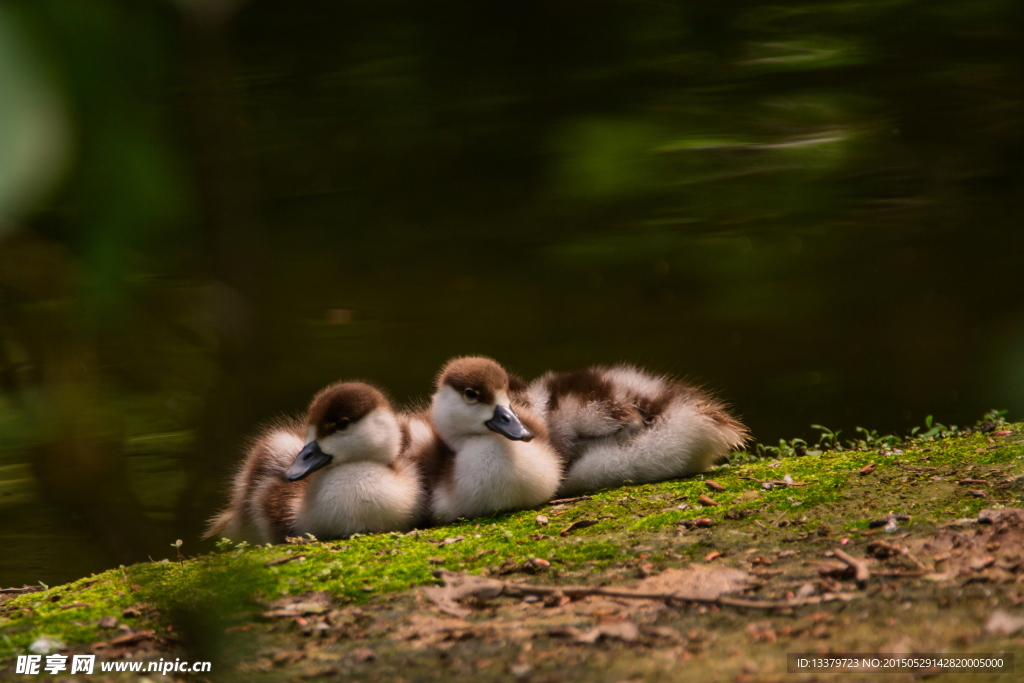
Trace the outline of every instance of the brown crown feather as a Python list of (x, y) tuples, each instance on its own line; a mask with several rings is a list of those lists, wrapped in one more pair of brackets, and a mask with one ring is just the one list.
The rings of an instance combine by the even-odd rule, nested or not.
[(319, 392), (311, 402), (306, 418), (306, 425), (315, 427), (319, 439), (335, 431), (335, 426), (341, 419), (347, 419), (351, 423), (357, 422), (375, 409), (384, 408), (391, 410), (390, 400), (378, 389), (362, 382), (338, 382), (327, 387)]
[(445, 385), (450, 386), (460, 393), (470, 388), (476, 390), (480, 395), (479, 399), (481, 403), (492, 404), (497, 393), (502, 391), (509, 392), (509, 376), (503, 367), (492, 359), (485, 357), (464, 357), (451, 360), (444, 367), (439, 374), (436, 384), (437, 390)]

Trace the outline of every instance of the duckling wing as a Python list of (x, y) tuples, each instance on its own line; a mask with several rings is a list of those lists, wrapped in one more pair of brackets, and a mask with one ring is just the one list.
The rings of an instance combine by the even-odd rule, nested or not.
[(441, 481), (450, 476), (454, 465), (454, 452), (448, 447), (437, 433), (431, 419), (429, 406), (420, 406), (414, 411), (400, 414), (399, 419), (404, 441), (395, 466), (414, 469), (419, 480), (420, 492), (418, 503), (417, 526), (429, 524), (431, 504), (435, 490)]
[(703, 471), (747, 440), (747, 429), (727, 411), (723, 404), (701, 389), (667, 377), (657, 376), (632, 366), (597, 367), (569, 373), (550, 373), (532, 383), (526, 392), (534, 408), (541, 406), (551, 434), (551, 441), (567, 461), (567, 472), (560, 494), (567, 495), (631, 482), (644, 483), (689, 475)]

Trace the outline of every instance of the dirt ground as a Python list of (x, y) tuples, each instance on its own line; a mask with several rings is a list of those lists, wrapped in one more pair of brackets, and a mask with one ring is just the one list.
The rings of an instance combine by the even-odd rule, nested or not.
[[(95, 652), (111, 657), (212, 659), (213, 671), (199, 680), (260, 681), (598, 681), (803, 681), (830, 680), (847, 674), (787, 672), (787, 653), (841, 654), (1001, 653), (1020, 657), (1024, 649), (1024, 512), (1020, 504), (1024, 470), (1024, 441), (1017, 426), (994, 434), (978, 434), (903, 450), (852, 452), (735, 465), (698, 479), (621, 489), (480, 522), (393, 537), (366, 537), (331, 543), (302, 542), (269, 548), (238, 548), (184, 562), (142, 565), (52, 590), (51, 603), (87, 606), (109, 621), (79, 620), (79, 643), (65, 631), (66, 652)], [(40, 594), (11, 599), (0, 608), (6, 634), (26, 641), (60, 628), (59, 615)], [(1020, 680), (1020, 674), (926, 670), (869, 674), (873, 680)], [(216, 571), (247, 597), (217, 619), (202, 617), (216, 604), (202, 590), (221, 596), (229, 589), (207, 580)], [(204, 584), (188, 572), (206, 572)], [(254, 567), (251, 580), (239, 563)]]

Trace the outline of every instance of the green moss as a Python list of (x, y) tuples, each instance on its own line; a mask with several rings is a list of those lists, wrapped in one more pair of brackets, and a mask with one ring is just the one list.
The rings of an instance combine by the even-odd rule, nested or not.
[[(572, 582), (587, 581), (587, 574), (640, 555), (659, 563), (701, 556), (711, 548), (727, 553), (757, 541), (811, 542), (823, 533), (857, 533), (892, 510), (912, 516), (909, 525), (929, 524), (951, 518), (970, 516), (993, 504), (1019, 505), (1020, 490), (989, 488), (985, 498), (976, 498), (956, 480), (968, 476), (982, 476), (993, 469), (1014, 475), (1024, 468), (1024, 439), (1017, 424), (1010, 435), (992, 438), (978, 434), (919, 444), (900, 453), (848, 451), (722, 466), (701, 477), (600, 491), (587, 500), (562, 506), (500, 514), (407, 534), (358, 535), (347, 540), (267, 547), (233, 546), (181, 562), (164, 560), (109, 571), (37, 593), (15, 597), (0, 605), (0, 660), (22, 653), (40, 635), (58, 637), (75, 650), (120, 634), (98, 628), (99, 619), (113, 615), (136, 630), (148, 628), (180, 636), (193, 614), (218, 615), (216, 630), (250, 619), (264, 601), (313, 590), (326, 591), (341, 601), (360, 603), (377, 594), (395, 592), (435, 581), (432, 572), (438, 568), (476, 573), (496, 571), (501, 565), (540, 557), (552, 561), (555, 576), (569, 573)], [(709, 517), (717, 527), (713, 535), (697, 529), (685, 533), (682, 521)], [(812, 484), (763, 490), (759, 481), (784, 479)], [(560, 537), (560, 530), (581, 519), (600, 520), (596, 524)], [(704, 508), (697, 499), (705, 493), (722, 505)], [(725, 490), (717, 493), (706, 486), (705, 479), (715, 479)], [(306, 559), (266, 566), (290, 555)], [(864, 476), (859, 470), (872, 462), (878, 467)], [(550, 523), (541, 527), (535, 519), (542, 512)]]

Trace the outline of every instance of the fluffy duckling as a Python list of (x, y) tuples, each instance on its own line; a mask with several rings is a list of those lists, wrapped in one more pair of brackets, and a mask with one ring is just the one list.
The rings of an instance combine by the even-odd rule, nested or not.
[[(376, 388), (360, 382), (340, 382), (321, 390), (312, 401), (304, 420), (283, 420), (269, 426), (255, 440), (235, 478), (228, 508), (213, 518), (204, 537), (221, 536), (260, 543), (279, 543), (286, 537), (310, 533), (321, 539), (347, 536), (354, 533), (405, 530), (417, 522), (425, 505), (416, 464), (400, 455), (410, 440), (411, 421), (395, 414), (388, 399)], [(419, 432), (430, 428), (420, 425)]]
[(419, 448), (415, 456), (431, 489), (430, 511), (433, 521), (450, 522), (461, 517), (472, 518), (503, 510), (530, 508), (550, 500), (561, 480), (561, 460), (548, 442), (545, 424), (524, 405), (514, 405), (510, 397), (509, 376), (501, 365), (489, 358), (468, 357), (451, 360), (439, 373), (429, 413), (434, 430), (433, 442)]
[(648, 483), (700, 473), (726, 456), (731, 449), (741, 447), (749, 437), (746, 427), (728, 413), (723, 404), (699, 388), (627, 365), (594, 367), (572, 372), (550, 372), (515, 392), (516, 398), (528, 404), (546, 421), (552, 443), (564, 460), (566, 473), (558, 495), (572, 495), (627, 483)]

